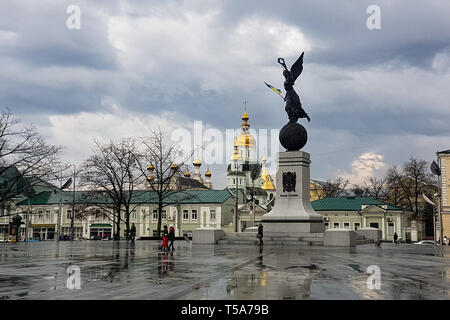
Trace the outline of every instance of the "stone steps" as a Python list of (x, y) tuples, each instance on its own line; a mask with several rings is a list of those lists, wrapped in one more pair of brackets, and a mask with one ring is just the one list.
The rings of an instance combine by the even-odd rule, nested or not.
[[(271, 241), (264, 239), (263, 238), (264, 246), (305, 246), (318, 245), (322, 245), (322, 242), (312, 243), (309, 241), (289, 241), (285, 242), (275, 241)], [(218, 244), (227, 244), (248, 245), (256, 245), (260, 244), (258, 239), (254, 240), (228, 240), (224, 239), (226, 240), (220, 240), (219, 239)]]
[[(303, 234), (297, 234), (294, 236), (285, 236), (277, 234), (264, 234), (263, 241), (265, 246), (313, 246), (323, 246), (323, 233), (305, 233)], [(250, 245), (259, 245), (259, 240), (256, 236), (256, 232), (227, 232), (218, 242), (218, 244)], [(374, 243), (372, 239), (366, 239), (363, 235), (358, 235), (356, 241), (356, 245)]]
[[(285, 245), (302, 246), (323, 246), (323, 234), (321, 233), (315, 234), (305, 233), (303, 234), (297, 234), (294, 236), (285, 236), (277, 234), (268, 234), (264, 235), (263, 239), (264, 245), (277, 245), (281, 246)], [(255, 232), (246, 232), (242, 233), (227, 233), (217, 242), (220, 244), (231, 244), (254, 245), (259, 244), (259, 240), (256, 236)]]

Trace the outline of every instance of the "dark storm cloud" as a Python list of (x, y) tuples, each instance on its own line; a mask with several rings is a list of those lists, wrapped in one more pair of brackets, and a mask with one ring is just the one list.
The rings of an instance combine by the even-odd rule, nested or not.
[[(190, 120), (202, 120), (206, 125), (222, 129), (238, 127), (243, 110), (242, 99), (247, 98), (251, 128), (278, 128), (286, 122), (283, 101), (264, 86), (264, 80), (281, 89), (283, 80), (276, 58), (282, 55), (290, 66), (305, 49), (305, 69), (295, 85), (306, 111), (311, 115), (312, 121), (305, 124), (311, 134), (309, 147), (313, 154), (324, 153), (320, 149), (345, 149), (345, 145), (367, 145), (382, 136), (385, 146), (374, 150), (378, 152), (393, 152), (389, 141), (407, 141), (399, 138), (420, 135), (425, 137), (450, 136), (447, 127), (450, 117), (448, 109), (450, 78), (450, 30), (448, 23), (450, 3), (446, 1), (335, 0), (309, 1), (290, 0), (279, 2), (264, 0), (256, 1), (139, 1), (86, 0), (82, 1), (18, 1), (0, 2), (0, 41), (0, 105), (10, 107), (16, 114), (75, 115), (81, 112), (108, 112), (116, 105), (131, 113), (160, 115), (168, 111)], [(318, 159), (322, 178), (349, 164), (362, 150), (355, 149), (331, 165), (328, 155)], [(66, 29), (66, 7), (72, 4), (80, 5), (82, 15), (82, 29), (73, 31)], [(367, 8), (372, 3), (381, 8), (381, 30), (368, 30), (366, 26)], [(391, 154), (386, 160), (396, 161)]]

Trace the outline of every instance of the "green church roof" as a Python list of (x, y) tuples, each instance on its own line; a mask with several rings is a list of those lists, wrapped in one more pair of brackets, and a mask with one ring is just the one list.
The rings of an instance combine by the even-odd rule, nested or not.
[(386, 205), (388, 210), (399, 211), (404, 211), (402, 208), (388, 204), (370, 197), (329, 197), (325, 198), (311, 202), (312, 206), (315, 211), (359, 211), (362, 209), (362, 205), (375, 205), (379, 206)]

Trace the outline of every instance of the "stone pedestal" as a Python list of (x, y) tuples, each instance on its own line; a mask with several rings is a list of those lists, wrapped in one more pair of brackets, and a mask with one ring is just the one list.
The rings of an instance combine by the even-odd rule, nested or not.
[(301, 151), (287, 151), (278, 153), (278, 167), (276, 175), (276, 194), (275, 205), (271, 211), (262, 217), (262, 222), (264, 226), (264, 235), (287, 234), (292, 235), (310, 233), (324, 233), (324, 225), (322, 216), (315, 212), (312, 207), (310, 201), (310, 157), (309, 153)]
[(323, 245), (326, 246), (351, 247), (356, 246), (356, 235), (355, 231), (347, 229), (341, 228), (337, 228), (335, 229), (330, 229), (324, 232)]
[(223, 237), (224, 233), (225, 232), (221, 229), (217, 228), (211, 228), (208, 227), (204, 228), (200, 228), (193, 230), (192, 243), (195, 244), (215, 244)]

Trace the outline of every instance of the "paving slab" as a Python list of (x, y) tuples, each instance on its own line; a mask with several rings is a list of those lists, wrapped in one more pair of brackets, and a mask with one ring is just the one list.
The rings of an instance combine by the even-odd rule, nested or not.
[[(134, 244), (124, 241), (65, 241), (59, 243), (49, 241), (30, 243), (0, 243), (0, 299), (150, 299), (154, 300), (191, 299), (277, 299), (343, 299), (347, 300), (372, 299), (450, 299), (450, 247), (383, 243), (380, 249), (371, 244), (359, 245), (353, 248), (341, 248), (293, 246), (270, 246), (261, 248), (255, 245), (211, 244), (195, 244), (185, 241), (176, 241), (174, 253), (162, 253), (158, 251), (159, 241), (138, 241)], [(378, 266), (380, 271), (380, 289), (372, 289), (367, 286), (368, 266)], [(80, 289), (68, 289), (67, 284), (69, 266), (78, 266), (80, 271)]]

